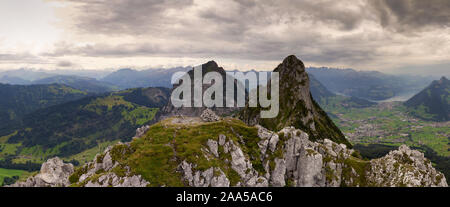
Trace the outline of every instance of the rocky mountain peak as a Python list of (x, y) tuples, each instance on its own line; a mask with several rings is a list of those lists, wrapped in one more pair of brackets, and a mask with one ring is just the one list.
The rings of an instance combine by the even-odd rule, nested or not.
[[(225, 73), (227, 72), (214, 61), (212, 60), (206, 63), (202, 64), (202, 75), (204, 75), (209, 72), (217, 72), (223, 75), (227, 74)], [(192, 77), (193, 77), (194, 71), (195, 70), (191, 70), (187, 73)]]
[[(196, 117), (200, 116), (206, 107), (174, 107), (170, 99), (168, 103), (163, 109), (163, 114), (162, 119), (172, 116), (179, 116)], [(206, 73), (211, 72), (218, 72), (222, 76), (223, 84), (223, 89), (224, 99), (227, 99), (226, 94), (226, 77), (227, 75), (225, 70), (221, 67), (214, 61), (210, 61), (202, 65), (202, 77), (206, 75)], [(219, 115), (228, 115), (233, 113), (239, 109), (238, 107), (213, 107), (212, 110)], [(193, 70), (188, 71), (186, 75), (190, 77), (191, 81), (191, 91), (194, 91), (195, 86), (194, 79), (194, 72), (195, 68), (191, 69)], [(202, 88), (203, 92), (204, 92), (213, 85), (211, 84), (202, 84)], [(236, 93), (237, 84), (242, 84), (235, 80), (234, 85), (235, 95)], [(172, 92), (181, 85), (177, 83), (173, 85)], [(194, 105), (194, 93), (191, 93), (192, 106)], [(226, 100), (224, 100), (224, 106), (226, 105)], [(231, 97), (234, 99), (237, 97)]]
[(208, 68), (219, 68), (218, 64), (213, 60), (209, 61), (207, 63), (203, 64), (203, 67)]
[(310, 96), (310, 82), (307, 72), (306, 74), (304, 63), (295, 56), (291, 55), (284, 59), (282, 63), (273, 71), (279, 73), (280, 81), (280, 97), (296, 96), (294, 98), (289, 100), (295, 102), (300, 100), (304, 101), (307, 108), (311, 110), (312, 108), (312, 102)]
[[(310, 82), (308, 74), (306, 73), (304, 63), (295, 56), (292, 55), (285, 58), (282, 63), (277, 66), (273, 71), (279, 73), (279, 107), (280, 111), (277, 117), (269, 119), (261, 119), (259, 115), (262, 108), (253, 108), (247, 107), (241, 112), (240, 117), (244, 122), (250, 125), (254, 125), (259, 124), (271, 130), (278, 131), (285, 127), (292, 126), (307, 132), (312, 140), (323, 139), (329, 139), (339, 143), (343, 143), (350, 146), (350, 144), (342, 133), (327, 115), (313, 99), (310, 92)], [(268, 87), (272, 88), (269, 82)]]
[(308, 75), (305, 70), (305, 67), (302, 61), (295, 56), (291, 55), (284, 59), (282, 63), (278, 67), (273, 70), (279, 73), (280, 81), (280, 96), (285, 103), (289, 105), (294, 105), (299, 102), (304, 102), (304, 104), (308, 110), (313, 110), (312, 99), (310, 93), (310, 83)]
[[(287, 72), (297, 72), (301, 73), (305, 71), (305, 67), (303, 62), (294, 55), (289, 55), (291, 56), (286, 57), (280, 65), (273, 71), (282, 73)], [(284, 70), (281, 70), (282, 69)]]

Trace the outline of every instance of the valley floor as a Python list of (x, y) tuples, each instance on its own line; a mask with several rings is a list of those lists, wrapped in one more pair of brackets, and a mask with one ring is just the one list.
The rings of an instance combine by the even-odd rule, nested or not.
[(450, 156), (450, 122), (435, 122), (425, 121), (409, 116), (403, 106), (400, 102), (389, 102), (385, 103), (380, 103), (372, 107), (360, 108), (353, 108), (337, 107), (330, 105), (324, 107), (327, 112), (330, 113), (333, 120), (339, 127), (353, 144), (381, 144), (395, 146), (400, 146), (402, 143), (412, 147), (421, 147), (425, 146), (430, 148), (436, 152), (441, 156)]
[(395, 149), (400, 145), (404, 144), (424, 152), (426, 157), (430, 159), (436, 168), (445, 174), (448, 179), (450, 176), (450, 122), (440, 122), (424, 121), (410, 116), (401, 102), (386, 102), (368, 107), (353, 107), (343, 106), (339, 100), (329, 99), (327, 103), (321, 105), (330, 116), (334, 122), (341, 130), (352, 144), (364, 155), (371, 159), (383, 156), (391, 150)]

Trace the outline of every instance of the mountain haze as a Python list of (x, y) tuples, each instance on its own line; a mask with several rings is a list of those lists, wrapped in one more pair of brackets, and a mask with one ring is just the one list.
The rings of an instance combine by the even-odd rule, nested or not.
[(104, 82), (112, 84), (117, 86), (121, 89), (133, 88), (142, 87), (162, 87), (171, 88), (172, 86), (171, 79), (173, 74), (177, 72), (186, 72), (193, 68), (189, 67), (176, 67), (178, 68), (162, 69), (152, 69), (144, 70), (140, 71), (131, 69), (122, 69), (111, 73), (100, 80)]
[(87, 92), (92, 93), (102, 93), (109, 92), (117, 90), (117, 87), (112, 84), (111, 84), (104, 82), (99, 81), (93, 78), (82, 77), (80, 76), (56, 75), (58, 76), (53, 76), (41, 79), (31, 82), (31, 84), (51, 84), (55, 83), (67, 85), (73, 88)]
[(409, 112), (413, 115), (426, 120), (443, 121), (450, 121), (450, 81), (445, 77), (443, 77), (439, 80), (433, 81), (430, 85), (410, 99), (404, 103), (408, 108)]
[(385, 100), (399, 95), (416, 93), (426, 86), (431, 81), (431, 77), (426, 77), (407, 75), (390, 75), (375, 71), (358, 71), (351, 69), (338, 69), (321, 67), (321, 68), (310, 67), (305, 70), (311, 75), (312, 75), (323, 84), (326, 88), (335, 93), (362, 99), (377, 101)]

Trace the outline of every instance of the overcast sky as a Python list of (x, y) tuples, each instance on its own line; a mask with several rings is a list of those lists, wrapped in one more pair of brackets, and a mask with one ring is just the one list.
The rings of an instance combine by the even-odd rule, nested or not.
[(305, 62), (306, 66), (323, 66), (385, 71), (394, 70), (406, 71), (410, 68), (425, 71), (429, 68), (450, 71), (450, 0), (444, 0), (253, 0), (35, 0), (1, 0), (0, 5), (0, 69), (26, 68), (62, 69), (105, 69), (129, 67), (135, 68), (166, 67), (197, 65), (211, 59), (215, 60), (226, 69), (250, 69), (271, 70), (288, 55), (294, 54)]

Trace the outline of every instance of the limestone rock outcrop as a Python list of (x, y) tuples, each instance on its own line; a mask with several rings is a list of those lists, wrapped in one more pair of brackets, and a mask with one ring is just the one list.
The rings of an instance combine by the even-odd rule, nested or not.
[(215, 112), (210, 109), (205, 109), (200, 116), (203, 121), (208, 122), (212, 122), (219, 121), (220, 119), (220, 117), (215, 114)]
[(150, 126), (148, 125), (146, 125), (141, 127), (137, 129), (136, 128), (136, 133), (134, 137), (132, 138), (139, 138), (141, 137), (146, 133)]
[(430, 186), (434, 187), (441, 186), (447, 186), (446, 180), (443, 174), (434, 169), (430, 161), (424, 157), (424, 154), (416, 150), (412, 150), (405, 145), (401, 145), (398, 150), (392, 151), (387, 155), (379, 159), (372, 160), (370, 163), (371, 170), (368, 176), (369, 182), (371, 182), (378, 186), (403, 186), (407, 187), (420, 186)]
[[(447, 183), (443, 174), (435, 170), (431, 164), (420, 151), (412, 150), (405, 146), (401, 146), (399, 150), (393, 151), (384, 157), (369, 161), (365, 161), (353, 156), (355, 151), (342, 144), (338, 144), (328, 139), (315, 142), (310, 141), (306, 133), (292, 127), (287, 127), (276, 133), (268, 130), (257, 124), (259, 141), (258, 145), (261, 155), (258, 159), (263, 163), (265, 173), (255, 169), (249, 155), (244, 152), (241, 145), (223, 135), (219, 135), (217, 139), (208, 140), (208, 146), (218, 143), (223, 150), (219, 157), (229, 163), (229, 167), (235, 171), (239, 177), (239, 181), (235, 185), (231, 185), (230, 178), (226, 176), (220, 168), (210, 168), (204, 171), (194, 171), (196, 164), (183, 161), (179, 168), (189, 186), (202, 187), (213, 186), (233, 186), (264, 187), (271, 186), (280, 187), (284, 186), (305, 187), (332, 187), (353, 186), (357, 187), (368, 186), (419, 186), (432, 187), (437, 186), (446, 187)], [(206, 149), (204, 153), (216, 153)]]
[[(121, 165), (113, 159), (111, 151), (112, 147), (108, 147), (102, 154), (98, 154), (92, 162), (87, 163), (81, 167), (71, 175), (69, 179), (73, 186), (84, 187), (145, 187), (150, 183), (142, 178), (142, 176), (132, 173), (129, 166), (123, 166)], [(118, 143), (117, 145), (123, 145), (128, 146), (130, 143)]]
[(65, 163), (59, 158), (55, 157), (42, 164), (41, 168), (40, 173), (34, 176), (29, 178), (24, 182), (18, 182), (14, 184), (8, 187), (64, 187), (70, 185), (70, 183), (68, 179), (70, 175), (74, 172), (74, 165)]

